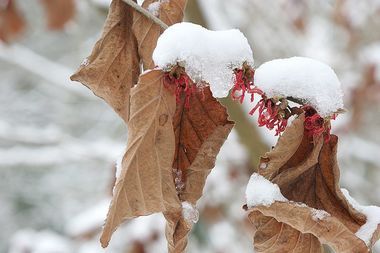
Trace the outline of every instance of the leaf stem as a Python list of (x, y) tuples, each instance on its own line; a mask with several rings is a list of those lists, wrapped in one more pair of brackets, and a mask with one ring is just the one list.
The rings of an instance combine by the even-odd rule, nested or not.
[(152, 14), (147, 10), (132, 0), (121, 0), (124, 2), (129, 5), (136, 10), (156, 24), (160, 26), (163, 30), (166, 30), (168, 27), (168, 25), (163, 22), (163, 21)]

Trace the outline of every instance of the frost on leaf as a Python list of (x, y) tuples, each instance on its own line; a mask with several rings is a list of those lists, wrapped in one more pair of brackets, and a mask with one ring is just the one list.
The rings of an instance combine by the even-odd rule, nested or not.
[(175, 98), (163, 85), (163, 72), (158, 70), (155, 70), (142, 74), (137, 85), (131, 90), (131, 113), (129, 125), (127, 149), (122, 161), (122, 169), (121, 174), (118, 178), (115, 187), (113, 197), (101, 239), (102, 247), (107, 246), (113, 232), (124, 220), (157, 212), (168, 212), (172, 210), (181, 210), (181, 204), (178, 198), (173, 181), (172, 172), (172, 163), (175, 151), (175, 138), (173, 127), (172, 119), (174, 115), (176, 103)]
[(74, 17), (75, 11), (75, 1), (73, 0), (40, 0), (45, 10), (47, 21), (47, 25), (49, 29), (54, 30), (59, 30), (63, 29), (66, 24)]
[(379, 232), (375, 231), (369, 245), (355, 235), (367, 221), (365, 215), (352, 207), (340, 189), (339, 184), (339, 169), (336, 156), (338, 138), (332, 135), (329, 141), (325, 142), (321, 136), (313, 141), (313, 137), (304, 133), (304, 113), (288, 127), (280, 138), (275, 148), (262, 158), (262, 162), (267, 164), (266, 168), (259, 168), (258, 172), (268, 180), (278, 185), (284, 197), (290, 201), (282, 202), (276, 201), (269, 206), (260, 205), (248, 207), (249, 217), (255, 228), (254, 240), (255, 252), (323, 252), (322, 243), (330, 246), (337, 252), (368, 252), (370, 247), (376, 242)]
[[(142, 60), (144, 69), (151, 69), (155, 67), (152, 59), (152, 55), (153, 51), (156, 46), (157, 40), (162, 32), (162, 28), (141, 14), (135, 11), (134, 16), (133, 27), (133, 31), (135, 35), (138, 42), (138, 51), (140, 56)], [(186, 6), (187, 0), (167, 0), (165, 1), (160, 1), (159, 8), (155, 10), (156, 16), (169, 26), (182, 21), (184, 15), (184, 11)], [(145, 0), (142, 6), (147, 9), (157, 1), (155, 0)]]
[(4, 1), (6, 2), (1, 5), (0, 6), (0, 42), (2, 41), (8, 43), (15, 39), (16, 38), (24, 31), (25, 27), (25, 23), (24, 19), (22, 15), (15, 5), (15, 1)]
[[(176, 147), (173, 165), (173, 175), (176, 181), (182, 183), (182, 188), (176, 188), (181, 201), (190, 203), (195, 206), (202, 194), (206, 179), (214, 166), (216, 157), (220, 149), (231, 130), (233, 126), (233, 122), (229, 121), (226, 110), (212, 95), (208, 86), (203, 89), (193, 94), (189, 101), (189, 107), (185, 108), (185, 99), (184, 95), (177, 106), (173, 122), (175, 133), (175, 147)], [(166, 235), (170, 253), (180, 252), (184, 252), (187, 244), (187, 236), (191, 229), (191, 224), (183, 216), (181, 211), (164, 213), (167, 223)]]
[(126, 4), (121, 0), (113, 0), (111, 4), (108, 16), (101, 37), (96, 44), (91, 54), (87, 59), (86, 64), (81, 65), (77, 72), (70, 79), (81, 82), (95, 93), (94, 94), (104, 99), (119, 115), (125, 122), (128, 122), (129, 114), (129, 95), (131, 87), (136, 83), (140, 72), (136, 40), (131, 29), (133, 20), (133, 9)]

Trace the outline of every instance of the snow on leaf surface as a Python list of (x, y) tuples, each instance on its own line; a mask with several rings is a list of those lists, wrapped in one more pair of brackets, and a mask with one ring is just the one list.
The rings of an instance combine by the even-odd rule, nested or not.
[(246, 62), (252, 66), (254, 62), (252, 51), (245, 36), (239, 30), (235, 29), (223, 31), (212, 31), (195, 24), (184, 22), (169, 27), (160, 37), (157, 42), (157, 45), (153, 53), (153, 59), (155, 64), (162, 69), (166, 69), (178, 63), (180, 65), (184, 67), (187, 73), (194, 82), (199, 82), (203, 81), (209, 84), (212, 92), (215, 97), (225, 97), (233, 85), (233, 69), (242, 67), (243, 63)]
[(331, 67), (319, 61), (310, 58), (300, 57), (290, 57), (292, 58), (278, 59), (266, 62), (256, 69), (254, 80), (255, 85), (265, 92), (268, 97), (291, 97), (304, 100), (316, 109), (322, 117), (328, 116), (336, 112), (344, 107), (343, 102), (343, 93), (341, 87), (340, 81)]
[(356, 236), (357, 236), (361, 239), (368, 245), (373, 245), (376, 240), (378, 240), (375, 238), (380, 236), (379, 232), (380, 228), (379, 229), (380, 223), (380, 207), (374, 206), (363, 206), (358, 203), (355, 199), (350, 196), (349, 192), (345, 189), (341, 189), (344, 195), (352, 207), (358, 211), (364, 214), (367, 218), (366, 223), (356, 232)]
[(304, 123), (305, 117), (303, 113), (291, 123), (287, 128), (275, 147), (261, 159), (261, 163), (266, 163), (267, 167), (258, 169), (258, 173), (279, 186), (281, 193), (289, 202), (276, 201), (269, 206), (262, 205), (251, 207), (249, 216), (255, 227), (254, 243), (256, 252), (322, 252), (321, 243), (329, 245), (337, 252), (368, 252), (378, 238), (378, 230), (370, 244), (366, 245), (363, 240), (359, 239), (356, 234), (368, 221), (368, 217), (359, 209), (353, 208), (339, 187), (339, 168), (336, 155), (338, 138), (333, 134), (327, 143), (320, 137), (316, 139), (304, 133)]
[(251, 207), (259, 205), (269, 206), (276, 201), (288, 201), (281, 193), (278, 185), (274, 184), (262, 176), (254, 172), (250, 178), (247, 186), (246, 193), (247, 207)]

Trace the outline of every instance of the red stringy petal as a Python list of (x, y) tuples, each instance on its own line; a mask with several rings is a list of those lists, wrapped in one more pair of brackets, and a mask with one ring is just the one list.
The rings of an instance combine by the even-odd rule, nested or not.
[(190, 101), (191, 97), (196, 91), (196, 87), (195, 85), (187, 74), (183, 72), (177, 78), (170, 74), (170, 72), (166, 72), (164, 76), (164, 86), (168, 89), (173, 92), (173, 93), (176, 97), (176, 102), (179, 103), (181, 102), (181, 97), (184, 96), (185, 101), (184, 105), (186, 109), (190, 107)]

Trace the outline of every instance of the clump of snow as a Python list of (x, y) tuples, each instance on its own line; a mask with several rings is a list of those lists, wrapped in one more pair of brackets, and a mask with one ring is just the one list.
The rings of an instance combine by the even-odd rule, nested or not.
[(315, 209), (313, 207), (312, 212), (312, 219), (316, 221), (321, 220), (329, 216), (330, 216), (330, 214), (323, 210)]
[(284, 202), (288, 200), (282, 195), (278, 185), (274, 184), (262, 176), (254, 172), (250, 178), (246, 190), (246, 200), (248, 208), (260, 205), (270, 206), (272, 204), (276, 201), (280, 201)]
[(319, 61), (310, 58), (302, 57), (291, 57), (293, 58), (278, 59), (266, 62), (256, 69), (254, 80), (255, 85), (265, 92), (268, 97), (292, 97), (304, 100), (316, 109), (322, 117), (326, 117), (343, 108), (343, 94), (340, 82), (337, 76), (331, 67)]
[(199, 212), (195, 206), (190, 203), (186, 201), (187, 202), (182, 202), (182, 215), (187, 222), (191, 224), (194, 224), (198, 222), (199, 218)]
[(183, 22), (171, 26), (159, 37), (156, 48), (153, 53), (153, 59), (156, 65), (161, 68), (166, 70), (177, 63), (185, 68), (187, 73), (192, 80), (197, 83), (205, 82), (209, 84), (212, 92), (215, 97), (226, 97), (233, 84), (233, 69), (242, 67), (243, 63), (246, 62), (252, 66), (254, 62), (252, 51), (245, 36), (239, 30), (235, 29), (223, 31), (211, 31), (192, 23)]
[(147, 8), (150, 13), (157, 17), (159, 15), (159, 11), (161, 3), (160, 1), (156, 1), (158, 2), (154, 2), (149, 5), (148, 8)]
[(349, 192), (345, 189), (341, 189), (344, 195), (351, 206), (358, 211), (366, 216), (367, 220), (365, 224), (361, 226), (359, 230), (356, 232), (356, 236), (362, 240), (368, 245), (370, 245), (370, 242), (373, 235), (377, 228), (380, 223), (380, 207), (374, 206), (363, 206), (358, 203), (355, 199), (350, 196)]

